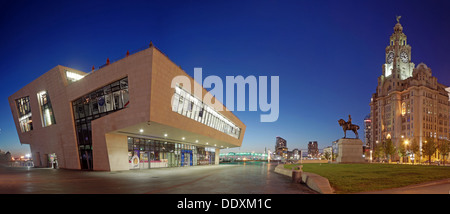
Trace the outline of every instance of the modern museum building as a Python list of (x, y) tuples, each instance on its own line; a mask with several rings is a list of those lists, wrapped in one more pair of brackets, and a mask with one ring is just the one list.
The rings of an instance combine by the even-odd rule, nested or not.
[[(45, 73), (9, 97), (10, 107), (21, 144), (29, 144), (35, 167), (53, 167), (73, 169), (111, 171), (168, 167), (182, 167), (218, 164), (220, 149), (232, 148), (241, 146), (246, 127), (232, 112), (227, 110), (223, 104), (216, 100), (225, 110), (218, 110), (202, 101), (203, 96), (210, 93), (205, 89), (156, 47), (150, 44), (150, 46), (125, 56), (117, 61), (107, 63), (99, 68), (88, 73), (59, 65)], [(182, 84), (172, 85), (172, 80), (178, 76), (186, 76), (190, 82), (190, 89)], [(190, 92), (197, 86), (201, 89), (201, 98)]]

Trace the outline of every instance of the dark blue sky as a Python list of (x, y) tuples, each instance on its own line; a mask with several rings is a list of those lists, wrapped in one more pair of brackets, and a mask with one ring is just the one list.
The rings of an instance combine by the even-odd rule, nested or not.
[(247, 126), (241, 151), (264, 151), (265, 147), (273, 150), (276, 135), (287, 139), (289, 149), (297, 148), (306, 149), (308, 141), (317, 140), (320, 148), (330, 145), (332, 141), (343, 136), (342, 129), (337, 125), (337, 120), (352, 114), (353, 122), (363, 127), (363, 119), (369, 112), (370, 98), (375, 89), (384, 59), (384, 52), (396, 22), (395, 15), (402, 15), (401, 23), (412, 47), (412, 60), (416, 65), (422, 62), (426, 63), (441, 83), (450, 85), (450, 12), (450, 2), (444, 1), (319, 1), (13, 1), (0, 3), (0, 70), (1, 74), (0, 95), (0, 149), (19, 153), (28, 150), (28, 145), (20, 145), (7, 99), (12, 94), (58, 64), (85, 71), (105, 63), (107, 58), (113, 59), (122, 57), (128, 51), (147, 46), (151, 41), (189, 74), (193, 76), (193, 67), (203, 67), (203, 76), (216, 75), (225, 80), (225, 76), (280, 76), (280, 112), (278, 121), (273, 123), (259, 123), (259, 117), (262, 112), (234, 112)]

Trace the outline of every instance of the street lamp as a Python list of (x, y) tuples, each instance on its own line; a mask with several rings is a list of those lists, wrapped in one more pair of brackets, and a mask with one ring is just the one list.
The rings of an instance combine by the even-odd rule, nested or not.
[[(423, 162), (422, 161), (423, 151), (423, 146), (421, 146), (421, 150), (419, 159), (419, 163)], [(427, 140), (425, 140), (424, 142), (426, 145), (427, 141)]]
[(409, 143), (409, 141), (407, 140), (404, 141), (405, 147), (405, 156), (407, 153), (407, 146)]

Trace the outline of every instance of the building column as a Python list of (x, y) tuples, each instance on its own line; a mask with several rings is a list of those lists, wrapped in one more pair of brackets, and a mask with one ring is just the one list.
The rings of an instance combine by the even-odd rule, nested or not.
[(106, 144), (107, 148), (110, 171), (129, 170), (128, 151), (127, 136), (123, 135), (113, 134), (105, 134)]
[(219, 159), (220, 161), (219, 157), (220, 153), (220, 149), (216, 148), (215, 151), (215, 165), (218, 165), (219, 163)]

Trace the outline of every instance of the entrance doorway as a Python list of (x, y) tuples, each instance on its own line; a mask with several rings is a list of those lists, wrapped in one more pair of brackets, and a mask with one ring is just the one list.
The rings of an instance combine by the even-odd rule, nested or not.
[(193, 157), (192, 150), (181, 150), (181, 166), (192, 166), (193, 164)]
[(81, 170), (92, 170), (93, 168), (92, 150), (88, 149), (81, 149), (81, 146), (79, 151), (80, 153)]

